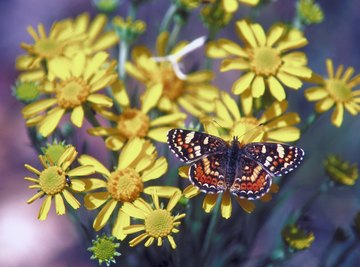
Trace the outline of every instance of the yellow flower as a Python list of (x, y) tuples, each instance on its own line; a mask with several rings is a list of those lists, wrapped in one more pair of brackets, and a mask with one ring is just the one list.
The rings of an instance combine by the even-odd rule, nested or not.
[(360, 83), (360, 73), (352, 78), (351, 77), (355, 71), (351, 66), (344, 71), (344, 66), (340, 64), (335, 73), (332, 60), (327, 58), (326, 62), (328, 78), (324, 78), (314, 75), (315, 79), (313, 79), (317, 85), (306, 90), (305, 93), (306, 98), (310, 101), (317, 101), (315, 108), (318, 113), (322, 113), (327, 111), (335, 105), (335, 108), (332, 114), (331, 120), (333, 125), (340, 127), (343, 121), (344, 112), (344, 108), (353, 116), (357, 115), (360, 110), (360, 90), (353, 91), (353, 88), (358, 86)]
[[(205, 212), (209, 213), (215, 208), (216, 202), (221, 200), (221, 213), (223, 218), (227, 219), (231, 217), (232, 209), (232, 203), (231, 197), (235, 198), (235, 199), (243, 210), (248, 213), (253, 212), (255, 208), (255, 204), (251, 201), (234, 195), (231, 195), (229, 191), (226, 191), (221, 194), (206, 194), (203, 203), (203, 208)], [(201, 192), (198, 188), (191, 184), (184, 189), (183, 194), (186, 198), (192, 198), (200, 194)], [(207, 133), (216, 136), (223, 138), (223, 137), (213, 123), (205, 123), (204, 127)], [(278, 192), (279, 188), (275, 183), (272, 183), (269, 192), (259, 199), (264, 202), (269, 202), (272, 198), (271, 194)], [(259, 140), (253, 139), (259, 136), (257, 131), (256, 134), (252, 134), (246, 137), (246, 142), (243, 135), (239, 137), (239, 142), (244, 143), (257, 141)], [(184, 166), (179, 168), (179, 175), (180, 177), (188, 179), (188, 175), (190, 166)]]
[(313, 24), (320, 23), (324, 20), (324, 15), (322, 10), (319, 4), (315, 3), (314, 0), (302, 0), (298, 1), (296, 6), (298, 15), (303, 22), (307, 24)]
[[(258, 98), (264, 95), (266, 88), (269, 88), (270, 92), (275, 99), (279, 101), (285, 100), (286, 96), (283, 84), (292, 89), (299, 89), (302, 85), (301, 79), (311, 77), (312, 71), (306, 67), (307, 61), (305, 53), (301, 52), (287, 52), (290, 50), (302, 47), (306, 45), (307, 41), (298, 30), (292, 30), (288, 31), (284, 25), (274, 25), (266, 35), (263, 28), (260, 24), (253, 24), (241, 19), (236, 24), (236, 28), (239, 36), (245, 44), (243, 48), (234, 42), (226, 39), (221, 39), (216, 42), (210, 42), (207, 48), (207, 54), (211, 57), (231, 57), (222, 60), (220, 69), (221, 71), (240, 70), (244, 73), (238, 80), (234, 82), (232, 90), (234, 94), (246, 94), (250, 97)], [(247, 93), (248, 89), (252, 93)]]
[(134, 20), (130, 17), (126, 17), (128, 18), (125, 20), (121, 17), (117, 16), (113, 18), (113, 25), (119, 37), (120, 36), (122, 40), (126, 39), (129, 42), (133, 41), (140, 35), (145, 32), (146, 28), (146, 25), (144, 21), (138, 20), (132, 21)]
[[(173, 63), (169, 61), (156, 61), (148, 48), (140, 46), (133, 49), (132, 56), (134, 63), (126, 62), (126, 68), (127, 72), (136, 79), (145, 84), (146, 88), (145, 95), (153, 99), (159, 109), (166, 112), (174, 113), (179, 112), (180, 106), (195, 116), (199, 116), (205, 112), (211, 112), (214, 108), (213, 101), (218, 95), (218, 89), (210, 84), (213, 74), (209, 71), (198, 71), (187, 75), (185, 80), (180, 79), (175, 72)], [(168, 39), (168, 33), (164, 32), (157, 38), (157, 55), (160, 57), (166, 56), (166, 50)], [(174, 49), (170, 51), (170, 55), (180, 51), (186, 44), (186, 42), (180, 42)]]
[(282, 236), (284, 241), (286, 245), (293, 249), (298, 250), (303, 250), (309, 248), (312, 244), (314, 242), (315, 238), (314, 234), (311, 232), (307, 232), (304, 230), (295, 225), (291, 224), (287, 225), (286, 225), (282, 232)]
[(51, 65), (54, 70), (54, 80), (48, 83), (46, 88), (44, 89), (50, 98), (43, 99), (28, 105), (23, 108), (22, 112), (28, 126), (33, 126), (38, 125), (40, 134), (44, 136), (48, 136), (55, 130), (61, 119), (66, 112), (71, 112), (70, 120), (76, 127), (81, 127), (84, 120), (84, 106), (87, 102), (91, 105), (112, 107), (112, 100), (108, 97), (101, 94), (97, 94), (98, 91), (112, 84), (116, 79), (115, 67), (113, 63), (107, 63), (108, 54), (104, 52), (99, 52), (90, 59), (86, 58), (84, 53), (77, 53), (72, 60), (62, 59), (52, 60)]
[(259, 2), (261, 0), (221, 0), (224, 10), (227, 12), (233, 13), (237, 11), (238, 7), (238, 2), (239, 2), (243, 4), (250, 6), (256, 6)]
[(289, 103), (285, 100), (280, 102), (275, 101), (271, 106), (267, 108), (259, 118), (256, 118), (251, 115), (241, 116), (239, 108), (235, 100), (231, 98), (231, 96), (224, 91), (221, 95), (221, 100), (216, 100), (215, 117), (203, 120), (205, 124), (216, 122), (224, 129), (228, 130), (227, 134), (223, 133), (222, 138), (229, 141), (231, 140), (233, 136), (239, 136), (239, 140), (245, 143), (254, 142), (262, 142), (266, 141), (275, 142), (290, 142), (297, 141), (300, 137), (300, 129), (294, 126), (300, 122), (300, 118), (298, 114), (294, 112), (285, 113)]
[(201, 9), (201, 18), (204, 22), (208, 26), (212, 28), (221, 28), (225, 27), (229, 23), (233, 16), (233, 14), (226, 11), (220, 3), (216, 2), (210, 5), (207, 5)]
[[(142, 98), (142, 105), (141, 109), (125, 107), (119, 116), (118, 115), (110, 111), (102, 109), (97, 109), (98, 113), (114, 123), (109, 127), (98, 127), (87, 130), (89, 134), (97, 136), (106, 136), (105, 143), (108, 148), (112, 150), (118, 150), (122, 148), (126, 140), (136, 137), (147, 137), (160, 142), (166, 143), (166, 136), (168, 131), (173, 128), (179, 127), (183, 124), (187, 114), (181, 113), (175, 113), (168, 115), (160, 116), (154, 119), (150, 118), (149, 112), (156, 104), (151, 94), (144, 94)], [(127, 104), (130, 102), (125, 99), (129, 99), (125, 89), (121, 82), (116, 82), (112, 88), (114, 92), (121, 92), (115, 95), (123, 104)]]
[(94, 166), (96, 171), (104, 176), (106, 180), (95, 178), (84, 179), (86, 186), (86, 190), (102, 189), (104, 191), (89, 193), (85, 196), (84, 203), (85, 207), (90, 210), (96, 209), (103, 206), (93, 223), (94, 230), (98, 231), (104, 227), (115, 210), (118, 207), (115, 223), (112, 230), (112, 235), (122, 240), (127, 236), (122, 229), (130, 224), (130, 217), (123, 211), (123, 204), (141, 200), (140, 194), (144, 192), (150, 194), (155, 190), (159, 191), (163, 195), (169, 197), (179, 189), (172, 187), (153, 186), (144, 188), (144, 183), (158, 178), (166, 172), (168, 167), (168, 163), (164, 157), (156, 159), (157, 155), (155, 147), (148, 141), (138, 138), (133, 138), (125, 144), (118, 159), (118, 165), (114, 171), (110, 171), (101, 163), (93, 157), (86, 155), (82, 155), (79, 160), (80, 164)]
[[(38, 33), (33, 27), (29, 26), (27, 29), (28, 32), (34, 40), (34, 44), (30, 44), (22, 43), (21, 46), (28, 54), (19, 56), (16, 61), (16, 68), (19, 70), (37, 70), (41, 68), (42, 61), (44, 60), (50, 74), (52, 70), (49, 65), (53, 60), (58, 59), (71, 58), (76, 50), (76, 44), (84, 40), (86, 36), (81, 33), (74, 33), (70, 20), (63, 20), (65, 21), (60, 21), (53, 24), (48, 34), (47, 35), (43, 24), (38, 24)], [(39, 71), (44, 74), (42, 70)]]
[(158, 247), (163, 245), (163, 238), (167, 238), (172, 248), (176, 249), (176, 244), (172, 234), (180, 232), (176, 227), (182, 223), (178, 221), (186, 216), (184, 213), (176, 215), (177, 216), (172, 215), (172, 211), (181, 198), (181, 192), (175, 192), (171, 197), (168, 202), (166, 209), (162, 208), (159, 202), (158, 195), (155, 190), (152, 195), (154, 208), (143, 200), (136, 201), (132, 204), (128, 203), (124, 207), (127, 213), (132, 217), (143, 220), (144, 224), (137, 224), (128, 226), (123, 229), (126, 234), (131, 234), (143, 231), (145, 232), (143, 233), (133, 239), (129, 242), (130, 247), (134, 247), (147, 238), (148, 238), (145, 243), (145, 247), (149, 247), (156, 239)]
[(36, 174), (37, 178), (29, 177), (24, 177), (25, 180), (35, 183), (36, 184), (28, 187), (39, 191), (27, 201), (28, 205), (37, 199), (45, 196), (45, 198), (40, 209), (38, 217), (39, 220), (44, 220), (46, 219), (51, 206), (52, 199), (55, 199), (55, 207), (57, 215), (61, 215), (65, 214), (65, 208), (64, 197), (66, 201), (72, 208), (77, 209), (81, 206), (76, 198), (69, 192), (69, 188), (76, 191), (83, 191), (85, 188), (85, 184), (81, 179), (77, 179), (78, 176), (86, 176), (94, 173), (94, 169), (92, 166), (86, 165), (69, 170), (69, 167), (75, 159), (77, 155), (77, 153), (74, 147), (70, 146), (61, 155), (56, 164), (52, 162), (45, 156), (40, 155), (39, 159), (45, 169), (41, 171), (27, 164), (24, 165), (28, 170)]
[(328, 175), (330, 179), (339, 184), (350, 186), (354, 185), (357, 180), (359, 176), (357, 163), (354, 163), (350, 165), (350, 163), (344, 160), (340, 157), (335, 155), (332, 155), (328, 156), (324, 163), (325, 170)]

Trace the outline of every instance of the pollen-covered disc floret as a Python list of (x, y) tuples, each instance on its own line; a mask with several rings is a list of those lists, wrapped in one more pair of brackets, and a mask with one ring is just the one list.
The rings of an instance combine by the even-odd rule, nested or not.
[(113, 172), (111, 174), (108, 180), (107, 187), (110, 194), (112, 198), (118, 201), (125, 202), (131, 202), (137, 199), (143, 190), (143, 183), (139, 174), (131, 167), (127, 167), (127, 168)]
[(55, 162), (46, 156), (41, 154), (39, 158), (45, 170), (40, 171), (32, 166), (25, 164), (26, 168), (37, 176), (37, 178), (29, 177), (25, 177), (25, 180), (35, 183), (36, 184), (28, 187), (39, 191), (27, 201), (28, 205), (37, 199), (45, 196), (44, 200), (39, 213), (38, 218), (40, 220), (44, 220), (46, 219), (51, 206), (52, 199), (55, 198), (55, 208), (58, 215), (65, 214), (65, 206), (64, 199), (72, 208), (77, 209), (81, 206), (76, 198), (70, 193), (69, 189), (76, 191), (82, 191), (86, 188), (84, 182), (75, 177), (84, 176), (94, 173), (95, 169), (91, 166), (84, 166), (71, 169), (69, 167), (75, 159), (77, 155), (76, 149), (70, 145), (60, 156)]
[(146, 239), (145, 244), (146, 247), (150, 246), (156, 239), (157, 245), (160, 246), (163, 244), (163, 238), (167, 238), (172, 248), (176, 249), (176, 244), (172, 235), (180, 231), (176, 227), (180, 225), (179, 220), (185, 216), (186, 214), (172, 215), (172, 211), (181, 198), (181, 192), (175, 192), (169, 200), (166, 209), (161, 207), (159, 201), (158, 196), (155, 190), (152, 195), (154, 208), (144, 201), (142, 200), (136, 201), (131, 204), (127, 203), (124, 207), (124, 210), (131, 216), (135, 218), (142, 219), (145, 223), (132, 225), (124, 228), (125, 233), (130, 234), (142, 231), (144, 232), (130, 241), (129, 244), (131, 247), (135, 246)]
[(120, 133), (120, 134), (129, 139), (133, 137), (144, 137), (147, 135), (149, 128), (150, 118), (140, 110), (136, 109), (127, 109), (120, 115), (119, 115), (117, 127)]

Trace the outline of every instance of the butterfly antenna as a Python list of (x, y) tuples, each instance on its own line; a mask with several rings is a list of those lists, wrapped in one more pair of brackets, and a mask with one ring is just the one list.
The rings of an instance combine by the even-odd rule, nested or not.
[(245, 136), (245, 135), (261, 126), (265, 125), (262, 123), (258, 124), (257, 126), (255, 126), (252, 128), (243, 133), (242, 135), (236, 137), (239, 138)]

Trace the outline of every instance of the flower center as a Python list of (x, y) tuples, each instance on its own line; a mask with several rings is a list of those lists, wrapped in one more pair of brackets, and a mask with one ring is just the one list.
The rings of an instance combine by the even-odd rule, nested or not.
[(258, 75), (268, 76), (276, 74), (276, 73), (282, 62), (279, 52), (275, 49), (268, 47), (258, 47), (253, 49), (250, 53), (251, 67), (254, 72)]
[(148, 235), (156, 238), (168, 236), (171, 232), (174, 226), (173, 224), (174, 222), (174, 218), (169, 211), (162, 209), (158, 209), (153, 211), (146, 217), (145, 222), (145, 228)]
[(136, 109), (128, 109), (123, 112), (119, 117), (117, 127), (121, 135), (122, 135), (129, 139), (133, 137), (145, 137), (148, 131), (149, 127), (150, 120), (148, 116), (141, 111)]
[(39, 179), (39, 183), (41, 187), (42, 191), (49, 195), (54, 195), (59, 193), (63, 191), (66, 185), (66, 173), (60, 168), (56, 166), (51, 166), (41, 172)]
[(89, 87), (87, 83), (81, 79), (79, 78), (72, 78), (72, 79), (61, 82), (58, 86), (56, 90), (56, 96), (58, 101), (58, 105), (63, 108), (67, 109), (68, 108), (74, 108), (83, 104), (86, 100), (89, 94)]
[(264, 126), (260, 124), (258, 120), (254, 118), (249, 118), (243, 117), (245, 118), (241, 118), (235, 122), (231, 130), (230, 131), (231, 136), (238, 136), (240, 141), (245, 144), (252, 142), (259, 142), (263, 141), (263, 139), (265, 132)]
[(109, 180), (107, 185), (108, 191), (111, 195), (113, 199), (123, 202), (131, 202), (137, 199), (143, 190), (143, 183), (139, 175), (133, 168), (127, 167), (127, 168), (120, 170), (115, 171), (110, 174)]
[(181, 96), (184, 90), (185, 84), (184, 86), (184, 81), (178, 78), (173, 70), (173, 67), (170, 62), (163, 62), (160, 67), (161, 70), (159, 74), (159, 78), (161, 81), (163, 85), (163, 95), (167, 97), (171, 100), (175, 100), (180, 96)]
[(326, 81), (326, 87), (329, 92), (333, 97), (336, 100), (343, 102), (351, 98), (351, 88), (348, 87), (344, 81), (336, 79), (330, 79)]
[(35, 50), (39, 56), (46, 58), (52, 58), (56, 56), (61, 54), (63, 49), (63, 45), (57, 41), (50, 39), (42, 39), (38, 41), (34, 44)]

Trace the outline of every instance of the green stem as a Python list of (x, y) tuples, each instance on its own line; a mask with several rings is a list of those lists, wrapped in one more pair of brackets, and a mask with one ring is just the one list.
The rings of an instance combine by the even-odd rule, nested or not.
[[(216, 36), (219, 29), (214, 27), (210, 27), (209, 30), (209, 31), (208, 35), (207, 40), (210, 41), (214, 40)], [(213, 59), (208, 57), (206, 57), (205, 62), (205, 69), (209, 70), (213, 69), (212, 68)]]
[(174, 46), (177, 40), (179, 34), (182, 27), (182, 24), (178, 23), (175, 23), (173, 27), (172, 31), (169, 38), (168, 46), (168, 50), (171, 50)]
[(306, 121), (305, 125), (302, 127), (301, 132), (303, 134), (313, 125), (316, 123), (320, 116), (320, 114), (316, 112), (314, 112), (310, 114)]
[(210, 223), (206, 233), (204, 245), (201, 251), (201, 254), (202, 258), (206, 258), (207, 256), (207, 252), (211, 242), (216, 224), (217, 220), (219, 219), (218, 216), (220, 208), (221, 201), (221, 197), (218, 197), (213, 211), (211, 217)]
[(178, 9), (176, 4), (171, 4), (164, 17), (161, 23), (160, 28), (160, 32), (162, 32), (167, 31), (172, 20)]
[(118, 65), (118, 74), (120, 79), (124, 81), (126, 77), (125, 66), (126, 60), (127, 62), (128, 56), (129, 46), (126, 40), (122, 40), (119, 44), (119, 48)]

